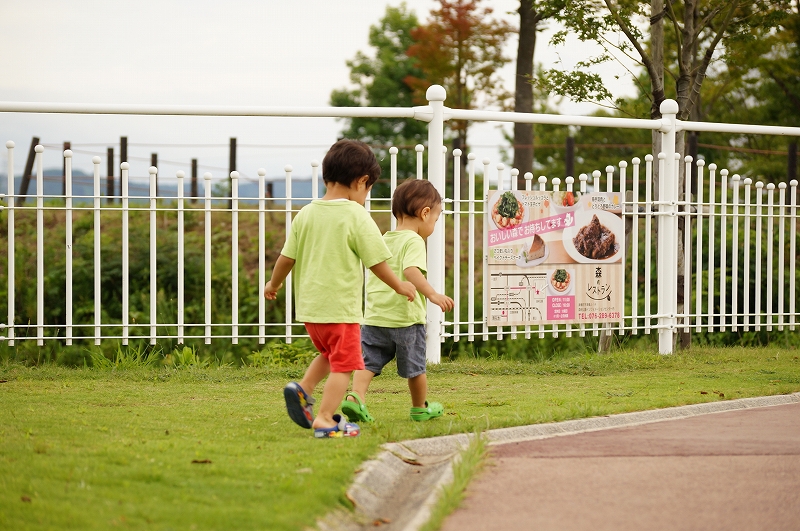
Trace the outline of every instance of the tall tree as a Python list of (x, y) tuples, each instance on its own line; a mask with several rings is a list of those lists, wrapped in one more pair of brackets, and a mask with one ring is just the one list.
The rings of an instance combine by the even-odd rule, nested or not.
[[(518, 11), (520, 17), (519, 36), (516, 63), (516, 70), (514, 104), (514, 111), (522, 113), (533, 113), (533, 88), (532, 81), (534, 70), (534, 55), (536, 44), (537, 34), (542, 28), (543, 21), (554, 16), (563, 6), (565, 0), (550, 1), (520, 0)], [(527, 124), (515, 123), (513, 144), (514, 150), (513, 167), (519, 169), (519, 187), (524, 188), (524, 173), (533, 171), (534, 147), (533, 143), (534, 137), (533, 125)]]
[[(598, 99), (618, 105), (598, 75), (585, 70), (596, 64), (611, 60), (617, 52), (636, 60), (647, 73), (650, 83), (650, 118), (660, 118), (660, 104), (669, 94), (676, 99), (679, 107), (678, 118), (682, 120), (696, 118), (703, 84), (711, 69), (713, 61), (725, 61), (729, 48), (728, 43), (746, 39), (755, 33), (773, 28), (784, 16), (790, 0), (675, 0), (651, 0), (647, 2), (632, 0), (569, 0), (564, 10), (558, 14), (566, 29), (556, 34), (553, 41), (563, 43), (569, 33), (573, 33), (582, 41), (594, 41), (605, 50), (599, 56), (580, 61), (574, 74), (551, 69), (545, 83), (556, 93), (582, 100)], [(678, 285), (679, 311), (682, 311), (683, 274), (683, 228), (680, 224), (678, 239)], [(636, 24), (641, 20), (649, 20), (652, 33), (648, 50), (648, 34)], [(685, 147), (685, 134), (677, 134), (676, 151), (682, 155)], [(662, 70), (672, 78), (673, 84), (669, 88), (662, 80)], [(653, 133), (654, 151), (659, 151), (660, 135)], [(682, 187), (684, 166), (679, 165), (679, 186)], [(623, 34), (625, 39), (615, 42), (611, 34)], [(658, 59), (663, 50), (663, 60)]]
[[(776, 29), (771, 31), (761, 31), (750, 38), (728, 43), (728, 53), (731, 58), (719, 79), (712, 80), (710, 97), (704, 97), (700, 111), (701, 116), (711, 121), (800, 126), (800, 7), (796, 1)], [(717, 162), (728, 158), (727, 164), (737, 167), (737, 173), (756, 179), (776, 183), (788, 180), (786, 175), (797, 175), (796, 159), (790, 155), (796, 152), (797, 139), (792, 137), (753, 135), (730, 135), (703, 133), (704, 144), (728, 145), (731, 151), (717, 151), (714, 155)], [(787, 162), (794, 165), (787, 169)]]
[[(423, 76), (414, 59), (408, 57), (405, 52), (413, 43), (410, 32), (420, 24), (414, 12), (409, 10), (403, 2), (399, 7), (387, 7), (384, 17), (377, 24), (370, 27), (369, 44), (374, 50), (374, 57), (358, 52), (355, 58), (347, 62), (354, 89), (335, 89), (331, 95), (331, 106), (343, 107), (372, 106), (379, 107), (411, 107), (413, 98), (413, 90), (404, 80), (410, 76)], [(380, 151), (387, 152), (390, 146), (409, 147), (422, 142), (427, 136), (426, 123), (411, 119), (350, 118), (345, 120), (346, 126), (342, 132), (343, 137), (359, 139), (371, 144)], [(401, 178), (409, 176), (415, 171), (415, 151), (407, 149), (399, 152), (398, 173)], [(384, 174), (388, 175), (388, 156), (382, 156), (382, 163)]]
[[(448, 98), (446, 104), (451, 108), (469, 109), (494, 105), (508, 106), (510, 95), (504, 88), (497, 71), (511, 60), (503, 55), (502, 49), (508, 37), (515, 29), (506, 22), (492, 18), (493, 8), (480, 6), (482, 0), (439, 0), (440, 8), (432, 11), (431, 16), (426, 24), (412, 30), (413, 45), (409, 47), (407, 54), (416, 60), (424, 76), (409, 75), (405, 81), (413, 88), (417, 103), (424, 103), (425, 90), (433, 84), (441, 84), (447, 90)], [(467, 131), (469, 124), (464, 121), (452, 121), (447, 123), (457, 137), (457, 145), (463, 149), (467, 149)]]
[[(726, 61), (730, 42), (746, 39), (755, 32), (772, 29), (784, 17), (791, 0), (754, 0), (748, 3), (741, 0), (652, 0), (648, 2), (625, 0), (569, 0), (558, 17), (566, 28), (554, 36), (553, 43), (563, 43), (569, 34), (575, 34), (581, 41), (593, 41), (603, 47), (603, 54), (578, 62), (576, 72), (566, 72), (554, 69), (548, 72), (546, 85), (556, 93), (583, 101), (603, 101), (615, 107), (612, 95), (597, 74), (587, 71), (594, 65), (611, 60), (620, 53), (634, 59), (647, 73), (651, 88), (647, 93), (651, 103), (650, 118), (660, 118), (660, 103), (669, 95), (677, 100), (679, 107), (678, 117), (683, 120), (691, 119), (693, 110), (699, 103), (702, 86), (714, 62), (721, 64)], [(636, 20), (650, 20), (650, 32), (641, 31)], [(624, 39), (617, 44), (610, 36), (616, 33), (624, 35)], [(668, 88), (664, 81), (665, 71), (675, 84)]]

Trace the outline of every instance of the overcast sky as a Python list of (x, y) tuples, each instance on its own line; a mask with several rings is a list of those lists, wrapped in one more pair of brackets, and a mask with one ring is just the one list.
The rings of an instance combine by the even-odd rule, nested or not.
[[(276, 106), (327, 106), (331, 90), (349, 85), (347, 62), (359, 51), (370, 52), (367, 41), (369, 28), (383, 16), (387, 5), (399, 5), (399, 1), (372, 0), (302, 1), (248, 0), (209, 1), (145, 0), (126, 2), (103, 0), (1, 0), (0, 5), (0, 48), (3, 52), (0, 100), (13, 101)], [(199, 159), (200, 173), (211, 171), (216, 179), (226, 175), (229, 137), (236, 137), (239, 144), (238, 169), (248, 178), (255, 178), (258, 167), (266, 168), (270, 177), (281, 177), (283, 165), (293, 164), (297, 175), (310, 175), (310, 160), (320, 160), (343, 126), (333, 119), (285, 118), (224, 118), (0, 114), (0, 172), (6, 172), (5, 140), (15, 141), (15, 173), (21, 174), (32, 136), (38, 136), (46, 147), (45, 167), (60, 167), (61, 143), (72, 141), (76, 167), (90, 172), (92, 155), (101, 155), (104, 176), (106, 147), (114, 147), (118, 157), (119, 136), (128, 136), (132, 175), (146, 176), (151, 153), (158, 152), (160, 175), (173, 177), (178, 169), (189, 172), (191, 158)], [(586, 50), (573, 45), (556, 50), (547, 45), (547, 35), (538, 40), (535, 61), (550, 65), (558, 58), (572, 63)], [(497, 157), (495, 146), (503, 142), (495, 125), (483, 125), (470, 133), (477, 155)], [(497, 14), (517, 25), (518, 0), (490, 0)], [(431, 0), (407, 0), (406, 4), (423, 22), (437, 2)], [(506, 84), (513, 90), (513, 60), (503, 73)], [(566, 106), (563, 111), (574, 114), (591, 112), (591, 107)], [(514, 59), (517, 43), (515, 35), (508, 42), (507, 56)]]

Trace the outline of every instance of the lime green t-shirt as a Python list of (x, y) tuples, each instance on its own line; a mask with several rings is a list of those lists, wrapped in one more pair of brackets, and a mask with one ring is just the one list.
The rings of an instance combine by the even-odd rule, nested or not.
[(379, 228), (364, 207), (353, 201), (331, 201), (315, 200), (300, 210), (294, 219), (281, 254), (296, 261), (292, 271), (296, 319), (301, 322), (318, 323), (361, 323), (363, 319), (363, 266), (370, 268), (388, 259), (392, 256), (381, 236)]
[[(364, 323), (368, 325), (390, 328), (400, 328), (418, 324), (426, 324), (426, 299), (418, 292), (414, 301), (410, 303), (406, 297), (398, 294), (369, 271), (366, 283), (367, 299)], [(424, 275), (427, 271), (425, 242), (418, 233), (408, 230), (386, 232), (383, 238), (392, 255), (387, 263), (401, 281), (407, 281), (403, 271), (409, 267), (417, 267)]]

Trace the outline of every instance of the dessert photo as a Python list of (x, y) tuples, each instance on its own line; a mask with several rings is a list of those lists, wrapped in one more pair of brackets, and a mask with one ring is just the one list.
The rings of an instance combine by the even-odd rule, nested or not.
[(530, 267), (538, 265), (544, 262), (547, 258), (549, 254), (549, 248), (539, 234), (535, 234), (532, 240), (526, 240), (520, 252), (519, 257), (516, 262), (519, 267)]

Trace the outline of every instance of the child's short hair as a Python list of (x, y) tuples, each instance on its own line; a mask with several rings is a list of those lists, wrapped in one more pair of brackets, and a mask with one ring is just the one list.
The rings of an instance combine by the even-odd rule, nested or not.
[(323, 159), (322, 166), (323, 179), (325, 183), (332, 182), (337, 182), (349, 187), (351, 183), (360, 177), (368, 175), (367, 187), (371, 186), (377, 181), (381, 174), (381, 168), (374, 154), (368, 145), (360, 141), (347, 139), (342, 139), (333, 144)]
[(432, 209), (434, 206), (441, 203), (442, 199), (439, 193), (430, 181), (420, 179), (410, 178), (400, 184), (396, 189), (392, 197), (392, 213), (397, 220), (403, 217), (416, 217), (424, 207), (428, 207)]

